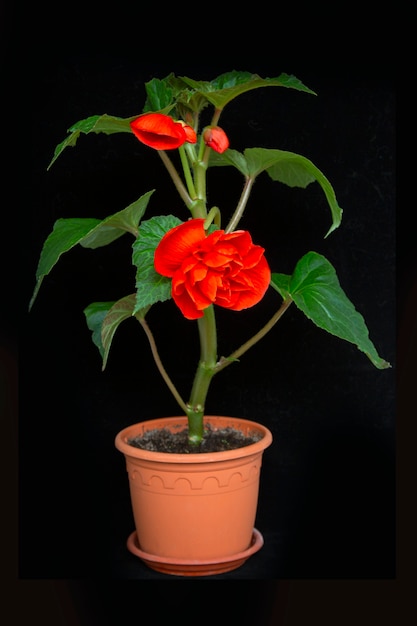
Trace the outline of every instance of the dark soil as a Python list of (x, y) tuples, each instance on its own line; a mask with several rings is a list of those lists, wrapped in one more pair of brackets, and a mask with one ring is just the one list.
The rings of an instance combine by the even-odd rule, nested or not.
[(188, 429), (173, 433), (166, 428), (150, 430), (141, 435), (131, 439), (127, 442), (132, 446), (143, 449), (153, 451), (184, 454), (195, 453), (218, 452), (241, 448), (256, 442), (261, 438), (259, 435), (245, 435), (241, 431), (228, 427), (223, 429), (215, 430), (207, 428), (202, 441), (198, 447), (192, 446), (188, 443)]

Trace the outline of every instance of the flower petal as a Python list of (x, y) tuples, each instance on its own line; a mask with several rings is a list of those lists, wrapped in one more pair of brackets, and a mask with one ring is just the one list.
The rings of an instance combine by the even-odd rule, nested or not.
[(230, 309), (237, 311), (251, 307), (258, 303), (263, 297), (268, 288), (270, 283), (271, 273), (270, 269), (265, 257), (261, 257), (257, 266), (244, 272), (245, 279), (249, 279), (250, 283), (245, 286), (241, 283), (234, 281), (231, 285), (231, 290), (233, 294), (233, 299), (229, 299), (227, 303), (222, 303), (222, 295), (218, 293), (218, 299), (215, 303)]
[(156, 271), (162, 275), (172, 277), (182, 264), (193, 251), (198, 243), (205, 239), (206, 235), (204, 229), (204, 219), (200, 218), (196, 218), (175, 227), (166, 233), (156, 248), (154, 258), (154, 266)]
[(172, 295), (176, 304), (186, 319), (197, 319), (203, 317), (203, 310), (212, 303), (206, 299), (196, 298), (196, 292), (199, 296), (198, 291), (187, 289), (184, 275), (179, 271), (174, 275), (172, 282)]
[(184, 123), (183, 127), (186, 137), (186, 141), (189, 143), (193, 143), (193, 144), (197, 142), (197, 137), (196, 133), (192, 127)]
[(187, 135), (181, 123), (175, 121), (169, 116), (158, 113), (149, 113), (138, 117), (130, 123), (131, 130), (141, 142), (155, 149), (160, 150), (174, 149), (184, 144), (187, 140)]
[(204, 309), (213, 304), (237, 311), (253, 306), (261, 300), (270, 284), (271, 272), (264, 255), (264, 248), (253, 244), (250, 233), (246, 231), (236, 231), (232, 233), (226, 233), (222, 230), (217, 230), (208, 235), (204, 232), (204, 219), (192, 219), (168, 231), (161, 240), (155, 251), (154, 262), (155, 268), (158, 273), (172, 278), (172, 297), (184, 316), (189, 319), (199, 319)]

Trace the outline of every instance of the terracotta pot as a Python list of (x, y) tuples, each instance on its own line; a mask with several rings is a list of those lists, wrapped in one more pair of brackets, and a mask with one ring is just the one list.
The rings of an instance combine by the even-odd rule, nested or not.
[(239, 418), (220, 416), (206, 416), (205, 421), (214, 429), (232, 427), (241, 430), (246, 434), (255, 433), (263, 436), (258, 442), (239, 449), (212, 453), (180, 454), (161, 453), (139, 449), (128, 444), (128, 440), (148, 430), (165, 427), (175, 432), (184, 429), (188, 423), (185, 416), (147, 420), (130, 426), (117, 433), (115, 447), (125, 455), (130, 487), (131, 501), (136, 530), (129, 536), (127, 544), (129, 550), (156, 571), (183, 576), (211, 575), (230, 571), (240, 566), (263, 545), (262, 535), (254, 526), (257, 508), (260, 472), (263, 452), (272, 442), (272, 433), (265, 427), (255, 422)]

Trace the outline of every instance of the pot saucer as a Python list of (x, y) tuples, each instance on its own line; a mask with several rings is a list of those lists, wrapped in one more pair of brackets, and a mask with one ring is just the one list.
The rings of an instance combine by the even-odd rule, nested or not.
[(206, 576), (220, 574), (234, 570), (241, 566), (248, 558), (259, 550), (263, 546), (264, 542), (262, 535), (255, 527), (252, 534), (251, 544), (248, 549), (231, 556), (225, 557), (220, 560), (190, 560), (158, 556), (147, 553), (140, 549), (137, 537), (136, 531), (130, 534), (127, 541), (127, 547), (130, 552), (141, 559), (148, 567), (161, 573), (180, 576)]

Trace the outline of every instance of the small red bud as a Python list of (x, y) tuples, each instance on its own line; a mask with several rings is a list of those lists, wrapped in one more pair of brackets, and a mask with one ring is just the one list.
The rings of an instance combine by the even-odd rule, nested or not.
[(206, 145), (210, 147), (217, 152), (221, 154), (229, 147), (229, 141), (227, 136), (224, 130), (217, 126), (212, 127), (208, 127), (204, 130), (203, 135), (203, 139)]

